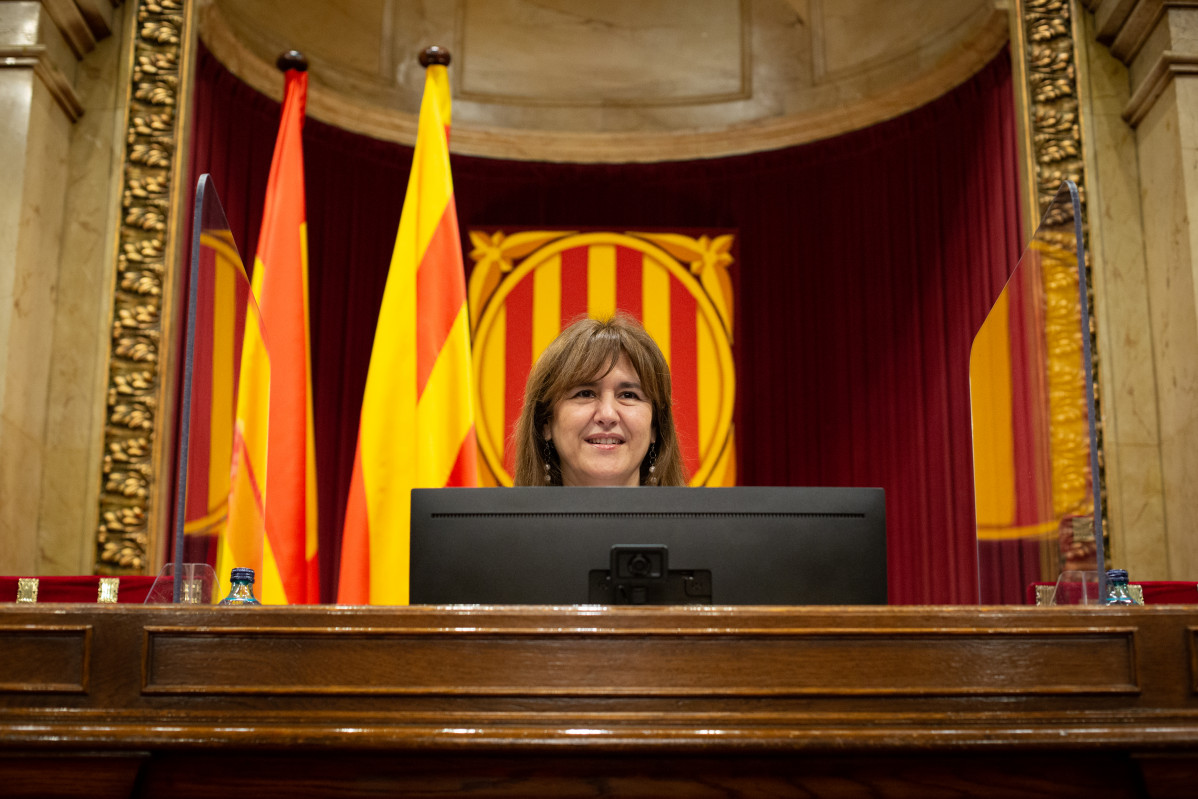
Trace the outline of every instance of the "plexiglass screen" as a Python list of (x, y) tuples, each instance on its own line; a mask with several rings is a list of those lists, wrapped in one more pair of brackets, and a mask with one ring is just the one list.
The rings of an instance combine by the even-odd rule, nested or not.
[(238, 437), (236, 426), (239, 377), (243, 356), (258, 359), (260, 370), (270, 370), (265, 341), (261, 337), (260, 317), (241, 257), (210, 176), (202, 175), (197, 185), (187, 306), (183, 366), (172, 560), (177, 574), (185, 563), (215, 565), (220, 534), (228, 517), (231, 469)]
[(1074, 183), (1063, 184), (973, 342), (970, 359), (970, 380), (980, 596), (981, 604), (1021, 604), (1034, 597), (1037, 584), (1070, 583), (1077, 602), (1094, 593), (1103, 569), (1101, 514), (1096, 512), (1097, 460), (1087, 294), (1078, 194)]

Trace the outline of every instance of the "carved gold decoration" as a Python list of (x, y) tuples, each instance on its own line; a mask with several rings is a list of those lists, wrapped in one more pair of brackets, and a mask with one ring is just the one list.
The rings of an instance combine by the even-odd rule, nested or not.
[(39, 578), (18, 578), (17, 596), (16, 601), (19, 603), (36, 603), (37, 599), (39, 583)]
[(1035, 169), (1034, 180), (1039, 209), (1041, 213), (1050, 205), (1063, 180), (1070, 180), (1077, 184), (1083, 203), (1085, 180), (1082, 160), (1075, 45), (1071, 31), (1071, 6), (1069, 0), (1024, 0), (1020, 3), (1023, 61), (1028, 102), (1029, 132)]
[[(1065, 179), (1076, 183), (1082, 205), (1082, 242), (1087, 242), (1085, 165), (1083, 159), (1073, 7), (1070, 0), (1018, 0), (1015, 50), (1025, 77), (1024, 95), (1027, 103), (1025, 123), (1033, 170), (1031, 186), (1039, 213), (1045, 213)], [(1051, 400), (1054, 427), (1062, 424), (1063, 430), (1053, 432), (1054, 488), (1059, 484), (1070, 495), (1085, 488), (1090, 464), (1078, 462), (1082, 453), (1089, 454), (1084, 380), (1077, 380), (1077, 370), (1084, 368), (1079, 334), (1049, 330), (1050, 338), (1050, 381), (1057, 380), (1057, 393)], [(1069, 277), (1045, 265), (1045, 290), (1050, 302), (1049, 312), (1061, 319), (1079, 319), (1076, 273)], [(1090, 341), (1098, 446), (1099, 473), (1093, 476), (1101, 508), (1096, 510), (1106, 527), (1101, 406), (1097, 393), (1099, 382), (1099, 361), (1092, 290), (1087, 299), (1091, 318)], [(1073, 220), (1060, 216), (1043, 219), (1044, 227), (1061, 226), (1060, 237), (1074, 236)], [(1093, 286), (1088, 245), (1084, 264), (1089, 288)], [(1058, 453), (1062, 459), (1060, 468), (1068, 471), (1057, 473)], [(1076, 452), (1063, 454), (1071, 446)]]
[(1044, 231), (1033, 245), (1040, 253), (1045, 306), (1044, 324), (1048, 363), (1047, 386), (1049, 407), (1053, 513), (1056, 518), (1093, 512), (1092, 499), (1089, 491), (1090, 451), (1085, 398), (1085, 378), (1082, 335), (1079, 325), (1079, 303), (1074, 234), (1066, 231)]
[(179, 121), (184, 45), (188, 41), (189, 15), (184, 0), (142, 0), (133, 7), (137, 22), (133, 40), (122, 187), (122, 217), (118, 236), (107, 395), (107, 416), (94, 569), (100, 574), (142, 574), (150, 563), (149, 551), (151, 508), (163, 483), (156, 481), (153, 462), (157, 436), (162, 432), (159, 411), (166, 395), (161, 354), (164, 337), (164, 297), (169, 296), (167, 258), (172, 246), (172, 193), (177, 183), (178, 155), (183, 132)]
[(197, 578), (190, 578), (184, 577), (182, 584), (182, 589), (180, 602), (186, 604), (200, 604), (201, 602), (203, 585), (201, 580)]
[(118, 603), (119, 582), (120, 578), (116, 577), (102, 577), (99, 581), (97, 602), (102, 603)]
[(471, 331), (475, 331), (487, 298), (492, 294), (502, 277), (513, 269), (514, 261), (521, 259), (551, 241), (571, 235), (575, 235), (577, 231), (531, 231), (506, 234), (501, 231), (490, 233), (471, 230), (469, 236), (473, 247), (469, 256), (475, 263), (468, 285), (468, 304), (471, 316)]

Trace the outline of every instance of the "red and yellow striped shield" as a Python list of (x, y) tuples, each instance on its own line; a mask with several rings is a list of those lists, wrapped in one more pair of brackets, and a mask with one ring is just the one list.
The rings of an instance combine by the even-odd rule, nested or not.
[(733, 418), (735, 371), (731, 346), (733, 299), (729, 274), (733, 234), (694, 237), (673, 233), (530, 231), (514, 233), (470, 231), (475, 264), (469, 286), (475, 380), (478, 397), (477, 434), (485, 468), (481, 469), (483, 485), (511, 485), (515, 458), (510, 437), (521, 408), (525, 381), (535, 359), (566, 325), (582, 314), (599, 317), (621, 310), (639, 318), (660, 346), (671, 368), (675, 414), (684, 462), (692, 485), (735, 485), (736, 478)]

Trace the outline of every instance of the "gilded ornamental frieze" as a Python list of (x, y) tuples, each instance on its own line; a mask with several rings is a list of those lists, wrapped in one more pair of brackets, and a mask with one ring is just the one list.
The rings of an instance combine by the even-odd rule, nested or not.
[(150, 549), (155, 516), (165, 508), (169, 481), (155, 472), (156, 454), (168, 444), (163, 440), (169, 428), (169, 375), (163, 368), (162, 350), (168, 335), (171, 285), (167, 277), (171, 248), (177, 245), (171, 200), (179, 179), (181, 139), (181, 91), (189, 34), (186, 0), (145, 0), (137, 2), (122, 175), (121, 221), (118, 235), (107, 386), (102, 477), (95, 555), (95, 571), (106, 574), (142, 573), (153, 564)]
[[(1048, 208), (1065, 180), (1075, 182), (1082, 205), (1081, 224), (1083, 243), (1089, 238), (1086, 217), (1086, 178), (1082, 144), (1082, 127), (1077, 55), (1078, 29), (1071, 0), (1017, 0), (1015, 35), (1012, 48), (1016, 75), (1023, 74), (1023, 85), (1015, 87), (1022, 95), (1022, 127), (1025, 132), (1036, 218), (1029, 221), (1034, 225)], [(1079, 301), (1077, 271), (1047, 258), (1044, 274), (1044, 291), (1049, 303), (1048, 336), (1050, 343), (1049, 379), (1053, 419), (1052, 456), (1055, 484), (1084, 491), (1089, 483), (1089, 442), (1077, 425), (1088, 417), (1081, 333), (1068, 324), (1057, 324), (1055, 320), (1076, 320)], [(1101, 403), (1096, 389), (1099, 383), (1099, 357), (1096, 332), (1091, 321), (1089, 348), (1095, 394), (1096, 430), (1100, 474), (1091, 476), (1097, 486), (1103, 486)], [(1061, 229), (1046, 235), (1061, 237), (1063, 245), (1073, 249), (1074, 219), (1051, 216), (1042, 221), (1047, 229), (1057, 225)], [(1084, 266), (1088, 288), (1093, 286), (1088, 245)], [(1087, 298), (1090, 320), (1095, 319), (1092, 287)], [(1094, 511), (1105, 517), (1105, 507), (1100, 488), (1099, 501), (1102, 507)]]

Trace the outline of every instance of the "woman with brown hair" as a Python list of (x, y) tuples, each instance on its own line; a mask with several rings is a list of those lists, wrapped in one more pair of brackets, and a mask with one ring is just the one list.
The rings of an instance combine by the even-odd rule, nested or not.
[(516, 460), (515, 485), (620, 486), (648, 485), (681, 486), (686, 484), (672, 410), (671, 381), (668, 366), (657, 344), (636, 319), (622, 312), (607, 319), (582, 318), (566, 328), (544, 351), (532, 369), (526, 385), (523, 408), (515, 430)]

